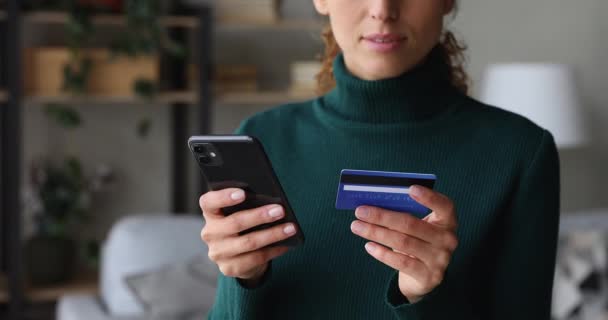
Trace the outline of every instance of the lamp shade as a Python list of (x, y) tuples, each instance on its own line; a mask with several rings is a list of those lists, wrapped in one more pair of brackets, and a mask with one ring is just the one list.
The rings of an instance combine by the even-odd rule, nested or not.
[(584, 144), (588, 139), (576, 86), (572, 70), (567, 65), (543, 63), (512, 63), (490, 65), (485, 72), (480, 93), (480, 101), (522, 115), (552, 133), (558, 146), (566, 148)]

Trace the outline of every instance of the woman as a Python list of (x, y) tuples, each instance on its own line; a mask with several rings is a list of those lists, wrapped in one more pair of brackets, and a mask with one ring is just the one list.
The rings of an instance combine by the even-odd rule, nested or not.
[[(330, 28), (324, 34), (327, 46), (324, 69), (319, 76), (320, 87), (329, 92), (314, 101), (285, 105), (256, 115), (243, 122), (237, 132), (257, 136), (264, 145), (303, 230), (285, 224), (239, 237), (238, 232), (283, 217), (281, 206), (266, 206), (224, 217), (219, 209), (244, 201), (243, 190), (229, 189), (205, 193), (199, 201), (207, 224), (200, 234), (222, 274), (211, 319), (549, 319), (559, 211), (559, 180), (558, 157), (551, 133), (518, 116), (467, 98), (466, 75), (458, 59), (463, 50), (443, 27), (443, 20), (456, 9), (453, 0), (313, 0), (318, 12), (330, 18)], [(430, 173), (439, 176), (434, 190), (417, 187), (410, 189), (413, 198), (433, 211), (423, 219), (374, 207), (358, 207), (354, 215), (334, 208), (335, 194), (341, 169), (354, 169)], [(298, 233), (305, 232), (307, 244), (294, 249), (266, 246)]]

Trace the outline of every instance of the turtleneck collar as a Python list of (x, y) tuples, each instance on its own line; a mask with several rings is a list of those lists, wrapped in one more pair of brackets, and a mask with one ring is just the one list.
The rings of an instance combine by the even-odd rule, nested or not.
[(421, 64), (397, 77), (373, 81), (363, 80), (351, 74), (346, 68), (343, 55), (340, 53), (333, 62), (333, 71), (337, 86), (324, 97), (324, 105), (335, 115), (350, 121), (373, 123), (390, 123), (426, 120), (430, 119), (446, 110), (457, 91), (449, 82), (447, 68), (440, 60), (437, 50), (433, 50)]

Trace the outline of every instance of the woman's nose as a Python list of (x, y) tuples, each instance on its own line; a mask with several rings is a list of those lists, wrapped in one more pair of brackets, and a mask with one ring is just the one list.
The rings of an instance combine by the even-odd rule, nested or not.
[(372, 18), (377, 20), (384, 21), (394, 20), (398, 19), (399, 12), (394, 0), (370, 0), (370, 6), (369, 11)]

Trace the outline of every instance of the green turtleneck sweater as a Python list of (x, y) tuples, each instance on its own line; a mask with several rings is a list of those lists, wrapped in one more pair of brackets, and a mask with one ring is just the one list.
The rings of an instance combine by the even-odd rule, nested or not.
[[(244, 121), (236, 132), (256, 136), (262, 142), (298, 219), (306, 239), (305, 244), (274, 260), (261, 285), (255, 288), (245, 288), (235, 279), (220, 275), (215, 304), (208, 318), (216, 319), (549, 319), (559, 214), (559, 171), (557, 151), (551, 134), (522, 117), (478, 102), (460, 93), (448, 84), (433, 59), (398, 77), (379, 81), (364, 81), (353, 76), (345, 68), (343, 58), (340, 54), (333, 64), (337, 87), (326, 95), (311, 101), (285, 105), (260, 113)], [(341, 169), (380, 170), (437, 174), (435, 189), (451, 198), (457, 208), (459, 246), (453, 256), (442, 283), (418, 302), (410, 304), (397, 287), (397, 272), (373, 258), (364, 249), (365, 239), (351, 233), (350, 224), (356, 219), (352, 211), (335, 210), (335, 200)]]

